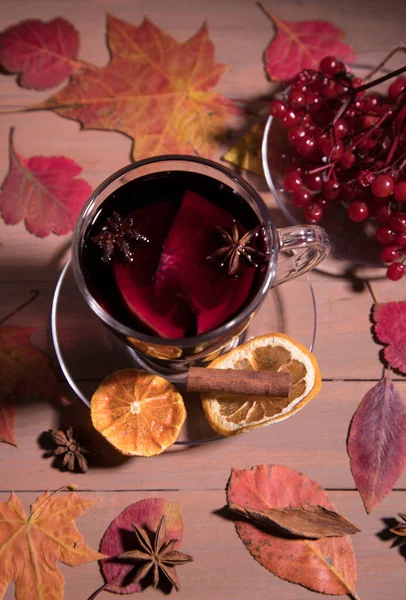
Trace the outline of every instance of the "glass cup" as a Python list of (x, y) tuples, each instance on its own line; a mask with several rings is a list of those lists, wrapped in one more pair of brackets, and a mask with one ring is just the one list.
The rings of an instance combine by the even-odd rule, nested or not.
[[(227, 168), (210, 160), (190, 156), (168, 155), (138, 161), (114, 173), (94, 191), (81, 212), (75, 228), (72, 244), (72, 265), (78, 287), (88, 305), (101, 320), (126, 344), (135, 352), (137, 361), (141, 367), (168, 377), (184, 374), (190, 366), (208, 363), (221, 353), (238, 344), (270, 288), (299, 276), (315, 267), (328, 255), (330, 248), (328, 238), (323, 228), (313, 225), (294, 226), (276, 229), (271, 219), (269, 210), (254, 188), (243, 179)], [(168, 173), (178, 171), (201, 174), (227, 185), (247, 203), (255, 213), (262, 228), (267, 260), (263, 267), (261, 281), (256, 292), (247, 304), (231, 319), (219, 327), (204, 334), (178, 339), (166, 339), (126, 326), (106, 312), (91, 292), (83, 272), (81, 256), (84, 244), (85, 233), (99, 211), (102, 204), (117, 189), (138, 178), (163, 172)], [(287, 252), (291, 256), (283, 256), (280, 252)]]

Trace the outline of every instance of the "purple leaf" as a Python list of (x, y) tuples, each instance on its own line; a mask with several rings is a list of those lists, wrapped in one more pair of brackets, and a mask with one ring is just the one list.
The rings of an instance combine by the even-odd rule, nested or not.
[(101, 541), (100, 551), (111, 558), (100, 561), (101, 570), (106, 583), (93, 594), (92, 599), (104, 589), (119, 594), (130, 594), (142, 591), (142, 586), (138, 583), (127, 583), (129, 572), (134, 571), (134, 566), (131, 562), (119, 561), (113, 559), (129, 550), (134, 549), (137, 544), (135, 535), (132, 527), (132, 523), (153, 532), (157, 529), (161, 517), (165, 514), (168, 539), (178, 539), (175, 549), (179, 547), (183, 533), (183, 523), (179, 502), (169, 502), (161, 498), (152, 498), (139, 501), (130, 505), (119, 514), (108, 527)]
[(388, 374), (365, 395), (355, 414), (351, 423), (347, 446), (350, 457), (350, 464), (355, 483), (364, 503), (365, 509), (369, 514), (374, 509), (393, 487), (406, 466), (406, 406), (401, 396), (394, 386)]

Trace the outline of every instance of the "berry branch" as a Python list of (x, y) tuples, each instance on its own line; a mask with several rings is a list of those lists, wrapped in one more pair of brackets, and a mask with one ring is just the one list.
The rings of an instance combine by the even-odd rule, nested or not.
[[(367, 83), (353, 74), (349, 67), (334, 57), (329, 56), (320, 61), (319, 70), (302, 70), (295, 77), (281, 100), (272, 100), (269, 111), (287, 130), (287, 138), (296, 155), (284, 175), (284, 189), (292, 194), (292, 205), (303, 210), (305, 219), (313, 224), (320, 221), (332, 202), (339, 201), (348, 212), (349, 219), (358, 223), (371, 218), (376, 226), (376, 238), (383, 247), (381, 256), (382, 262), (388, 263), (387, 276), (394, 281), (403, 277), (406, 257), (406, 77), (402, 76), (406, 71), (406, 65)], [(374, 88), (391, 80), (386, 96), (374, 92)], [(392, 50), (387, 59), (394, 55)]]

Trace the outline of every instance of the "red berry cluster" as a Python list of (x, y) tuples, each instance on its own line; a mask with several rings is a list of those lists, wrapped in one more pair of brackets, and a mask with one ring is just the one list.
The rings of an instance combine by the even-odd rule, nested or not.
[[(311, 223), (318, 223), (331, 203), (339, 200), (348, 211), (349, 220), (360, 222), (372, 217), (378, 224), (376, 238), (383, 246), (382, 261), (390, 264), (387, 273), (388, 279), (397, 280), (403, 276), (406, 257), (406, 77), (399, 76), (406, 67), (368, 83), (355, 76), (346, 65), (330, 55), (321, 61), (318, 70), (305, 69), (299, 72), (291, 83), (283, 100), (272, 100), (269, 112), (286, 127), (288, 141), (299, 157), (284, 173), (284, 189), (292, 193), (292, 205), (303, 209), (305, 219)], [(371, 92), (372, 88), (388, 79), (393, 79), (385, 96)]]

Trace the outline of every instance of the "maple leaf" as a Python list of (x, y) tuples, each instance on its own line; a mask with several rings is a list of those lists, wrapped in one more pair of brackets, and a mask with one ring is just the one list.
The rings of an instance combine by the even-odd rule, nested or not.
[(383, 344), (388, 344), (384, 351), (384, 356), (386, 361), (392, 368), (400, 371), (401, 373), (406, 374), (406, 301), (397, 302), (379, 303), (374, 305), (372, 313), (372, 317), (375, 323), (374, 330), (379, 341)]
[(34, 156), (26, 160), (14, 150), (11, 129), (9, 146), (10, 166), (0, 192), (0, 212), (6, 224), (15, 224), (24, 220), (28, 231), (42, 238), (48, 236), (51, 232), (61, 235), (66, 234), (73, 230), (78, 216), (92, 189), (86, 180), (74, 178), (81, 173), (82, 168), (72, 160), (63, 156), (55, 157)]
[(406, 466), (406, 405), (391, 381), (388, 373), (385, 377), (365, 394), (351, 422), (347, 445), (350, 458), (351, 471), (358, 490), (361, 495), (366, 510), (369, 514), (391, 490)]
[(264, 173), (262, 165), (261, 148), (266, 121), (261, 121), (253, 124), (249, 130), (240, 138), (236, 141), (234, 145), (223, 155), (222, 160), (238, 166), (240, 168), (257, 174), (264, 177)]
[(346, 62), (354, 62), (356, 56), (352, 47), (342, 42), (343, 32), (328, 21), (290, 21), (279, 19), (259, 4), (260, 7), (270, 19), (276, 28), (276, 33), (264, 52), (264, 60), (266, 72), (271, 80), (282, 81), (290, 80), (302, 69), (318, 68), (321, 59), (327, 55), (333, 55)]
[[(327, 594), (341, 595), (349, 594), (354, 598), (358, 598), (354, 590), (356, 578), (356, 567), (352, 543), (349, 536), (316, 539), (292, 538), (275, 535), (258, 527), (253, 523), (237, 519), (235, 525), (238, 535), (249, 552), (261, 565), (282, 579), (296, 583), (313, 590)], [(336, 510), (326, 491), (314, 481), (295, 470), (278, 465), (259, 465), (245, 470), (232, 469), (231, 476), (227, 486), (227, 500), (229, 505), (237, 505), (243, 509), (249, 507), (255, 511), (266, 511), (271, 508), (301, 507), (309, 504), (322, 506), (331, 511)]]
[(49, 365), (49, 358), (42, 352), (31, 345), (29, 337), (34, 328), (16, 326), (2, 326), (0, 331), (0, 440), (17, 446), (13, 431), (15, 416), (15, 404), (18, 399), (26, 398), (31, 401), (35, 399), (48, 399), (53, 400), (60, 395), (58, 380)]
[(73, 74), (67, 86), (49, 99), (33, 108), (49, 108), (64, 117), (80, 121), (84, 129), (97, 129), (119, 131), (134, 140), (132, 155), (138, 159), (170, 153), (198, 154), (210, 157), (217, 147), (227, 119), (238, 112), (234, 104), (223, 96), (210, 90), (216, 85), (227, 66), (215, 62), (213, 45), (205, 23), (198, 33), (183, 43), (179, 43), (147, 19), (138, 27), (107, 14), (107, 37), (112, 60), (103, 68), (88, 66)]
[(79, 35), (73, 25), (63, 18), (56, 18), (47, 23), (37, 19), (26, 20), (10, 27), (0, 34), (0, 63), (9, 73), (19, 73), (18, 81), (22, 87), (44, 90), (59, 84), (81, 65), (74, 60), (77, 56), (79, 47)]
[(57, 497), (47, 492), (39, 496), (31, 508), (31, 513), (28, 519), (18, 497), (13, 492), (7, 502), (0, 502), (0, 598), (3, 598), (9, 583), (14, 580), (17, 600), (62, 600), (64, 579), (57, 567), (57, 561), (70, 566), (77, 566), (101, 559), (105, 556), (93, 550), (84, 543), (83, 537), (74, 524), (74, 520), (98, 502), (82, 499), (75, 493)]

